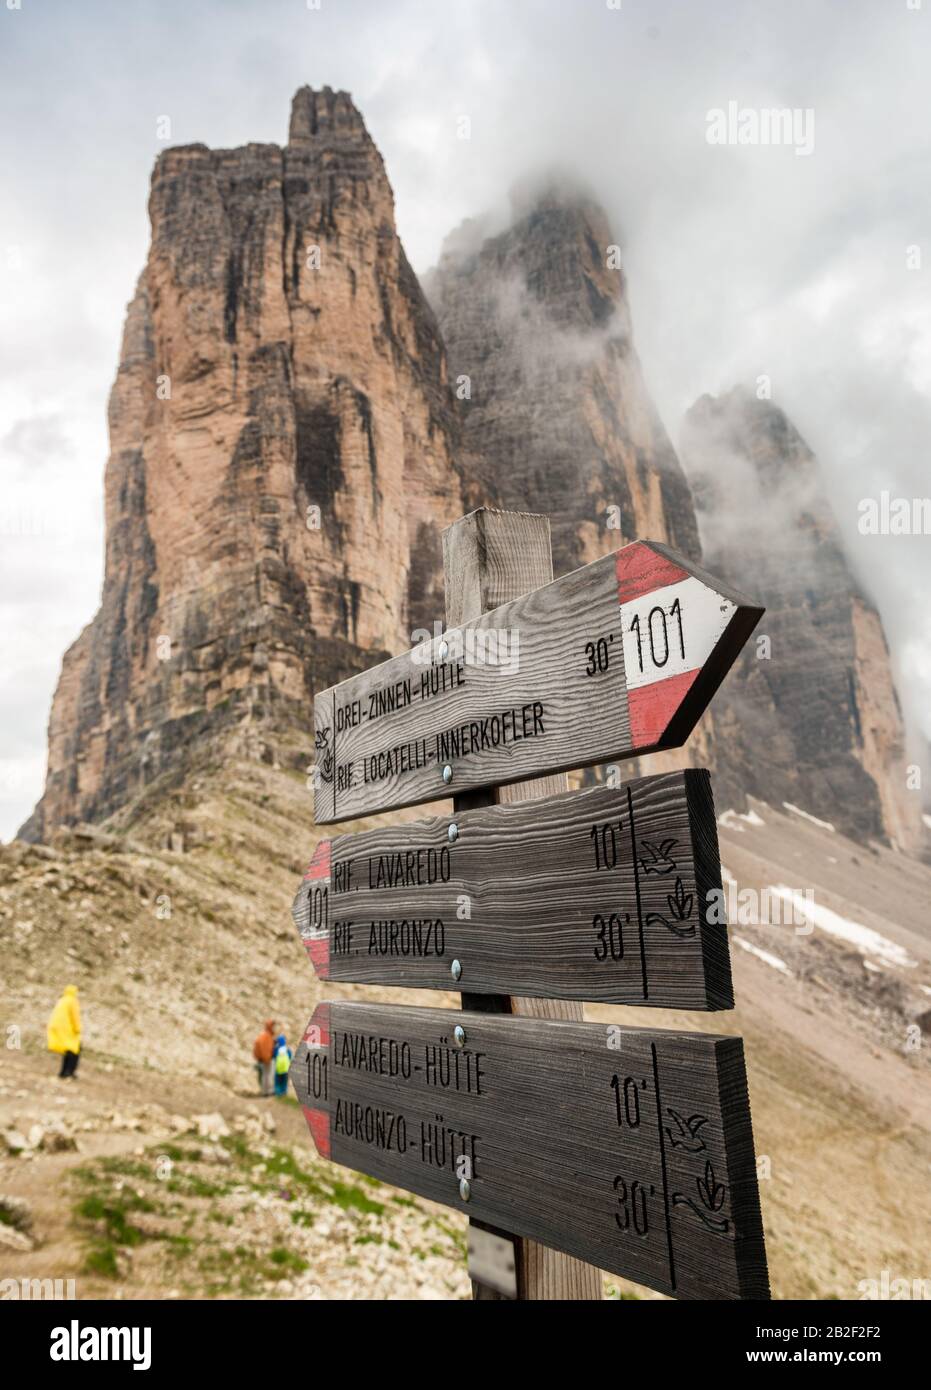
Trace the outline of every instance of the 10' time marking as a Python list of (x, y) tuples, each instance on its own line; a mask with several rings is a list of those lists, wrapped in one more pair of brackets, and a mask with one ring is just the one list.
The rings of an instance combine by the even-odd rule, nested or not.
[[(613, 1182), (613, 1189), (617, 1195), (617, 1207), (614, 1216), (617, 1227), (624, 1232), (632, 1230), (639, 1236), (646, 1236), (649, 1232), (649, 1220), (647, 1200), (656, 1195), (655, 1184), (644, 1185), (638, 1179), (630, 1183), (621, 1175), (616, 1175)], [(614, 1094), (617, 1126), (638, 1129), (641, 1123), (640, 1104), (640, 1092), (646, 1090), (647, 1081), (630, 1076), (625, 1077), (622, 1082), (618, 1075), (614, 1074), (610, 1083)]]

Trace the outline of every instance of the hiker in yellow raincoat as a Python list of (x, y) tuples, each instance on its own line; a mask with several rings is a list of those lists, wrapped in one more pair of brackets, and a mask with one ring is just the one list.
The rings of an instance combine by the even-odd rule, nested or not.
[(81, 1026), (77, 987), (68, 984), (50, 1016), (47, 1030), (48, 1050), (62, 1055), (60, 1078), (75, 1078), (80, 1048)]

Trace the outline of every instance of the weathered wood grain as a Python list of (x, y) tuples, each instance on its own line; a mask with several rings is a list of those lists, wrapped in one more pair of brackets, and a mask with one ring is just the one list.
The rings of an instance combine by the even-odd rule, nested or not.
[(468, 1225), (467, 1259), (473, 1286), (487, 1291), (497, 1299), (516, 1300), (519, 1296), (519, 1261), (514, 1237), (491, 1229), (471, 1219)]
[(733, 998), (714, 812), (708, 772), (688, 769), (640, 779), (616, 789), (603, 787), (508, 805), (499, 805), (322, 841), (316, 849), (294, 903), (294, 918), (318, 976), (337, 981), (593, 1001), (703, 1010), (733, 1007)]
[[(553, 581), (550, 524), (546, 516), (481, 508), (457, 520), (442, 533), (447, 627), (459, 627), (486, 612)], [(497, 1233), (513, 1246), (518, 1300), (595, 1301), (602, 1298), (602, 1275), (595, 1267), (537, 1241), (501, 1232)], [(583, 1011), (580, 1001), (539, 999), (534, 997), (465, 993), (460, 997), (463, 1010), (582, 1021)], [(515, 804), (566, 792), (568, 783), (563, 772), (527, 781), (454, 794), (455, 812), (497, 804)], [(472, 1290), (475, 1301), (493, 1301), (507, 1295), (473, 1276)]]
[[(731, 1037), (351, 1003), (319, 1005), (291, 1064), (291, 1077), (319, 1152), (327, 1158), (452, 1207), (496, 1229), (513, 1232), (680, 1299), (768, 1298), (768, 1283), (741, 1039)], [(457, 1023), (467, 1030), (462, 1048), (453, 1043)], [(468, 1201), (459, 1187), (462, 1175), (469, 1179)]]
[(638, 542), (448, 630), (446, 634), (317, 695), (314, 705), (316, 758), (315, 820), (319, 825), (480, 787), (510, 782), (682, 744), (762, 613), (762, 609), (658, 542)]

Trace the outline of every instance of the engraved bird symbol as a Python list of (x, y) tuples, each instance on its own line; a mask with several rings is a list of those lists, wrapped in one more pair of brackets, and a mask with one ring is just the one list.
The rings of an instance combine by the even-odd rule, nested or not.
[(704, 1141), (699, 1135), (699, 1131), (708, 1121), (708, 1117), (697, 1113), (692, 1115), (685, 1119), (671, 1107), (667, 1107), (667, 1113), (673, 1120), (675, 1127), (675, 1134), (669, 1126), (665, 1127), (666, 1133), (673, 1147), (683, 1149), (690, 1153), (697, 1153), (705, 1149)]
[(653, 874), (663, 876), (674, 871), (676, 866), (670, 855), (670, 851), (676, 843), (675, 838), (666, 838), (657, 845), (644, 839), (641, 843), (641, 851), (640, 864), (642, 871), (645, 875)]
[(315, 748), (320, 765), (321, 775), (324, 782), (331, 782), (333, 777), (333, 752), (329, 745), (330, 728), (327, 726), (315, 731)]

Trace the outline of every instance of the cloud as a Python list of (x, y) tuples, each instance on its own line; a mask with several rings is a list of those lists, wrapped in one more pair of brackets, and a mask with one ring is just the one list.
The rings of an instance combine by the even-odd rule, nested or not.
[(0, 441), (0, 457), (11, 457), (27, 467), (38, 467), (73, 454), (73, 445), (64, 432), (62, 417), (53, 413), (15, 421), (4, 437)]
[[(929, 545), (857, 536), (856, 501), (885, 487), (908, 497), (928, 492), (931, 241), (923, 247), (923, 269), (906, 270), (906, 248), (920, 243), (928, 224), (929, 15), (898, 4), (820, 0), (624, 0), (620, 9), (578, 0), (324, 1), (317, 11), (295, 0), (158, 0), (33, 3), (18, 11), (0, 10), (0, 109), (4, 208), (0, 223), (0, 439), (26, 420), (35, 445), (45, 421), (55, 420), (72, 452), (30, 446), (45, 489), (75, 518), (72, 540), (56, 556), (27, 548), (17, 589), (24, 603), (2, 610), (0, 639), (7, 651), (43, 632), (43, 662), (31, 669), (32, 715), (23, 715), (25, 744), (40, 748), (60, 651), (94, 611), (102, 568), (100, 498), (106, 449), (105, 414), (125, 305), (147, 251), (146, 196), (161, 116), (170, 117), (172, 144), (200, 140), (216, 146), (285, 140), (290, 94), (304, 82), (351, 90), (386, 160), (406, 249), (419, 272), (435, 263), (445, 234), (469, 216), (505, 216), (510, 185), (542, 168), (567, 167), (604, 203), (624, 253), (638, 354), (670, 434), (695, 398), (768, 373), (780, 403), (816, 451), (858, 574), (881, 608), (913, 718), (931, 709), (928, 663), (917, 656), (928, 640)], [(742, 107), (814, 110), (814, 150), (800, 159), (791, 147), (708, 145), (707, 113), (734, 100)], [(18, 464), (9, 506), (31, 505), (35, 497)], [(0, 827), (8, 835), (39, 791), (38, 782)]]

